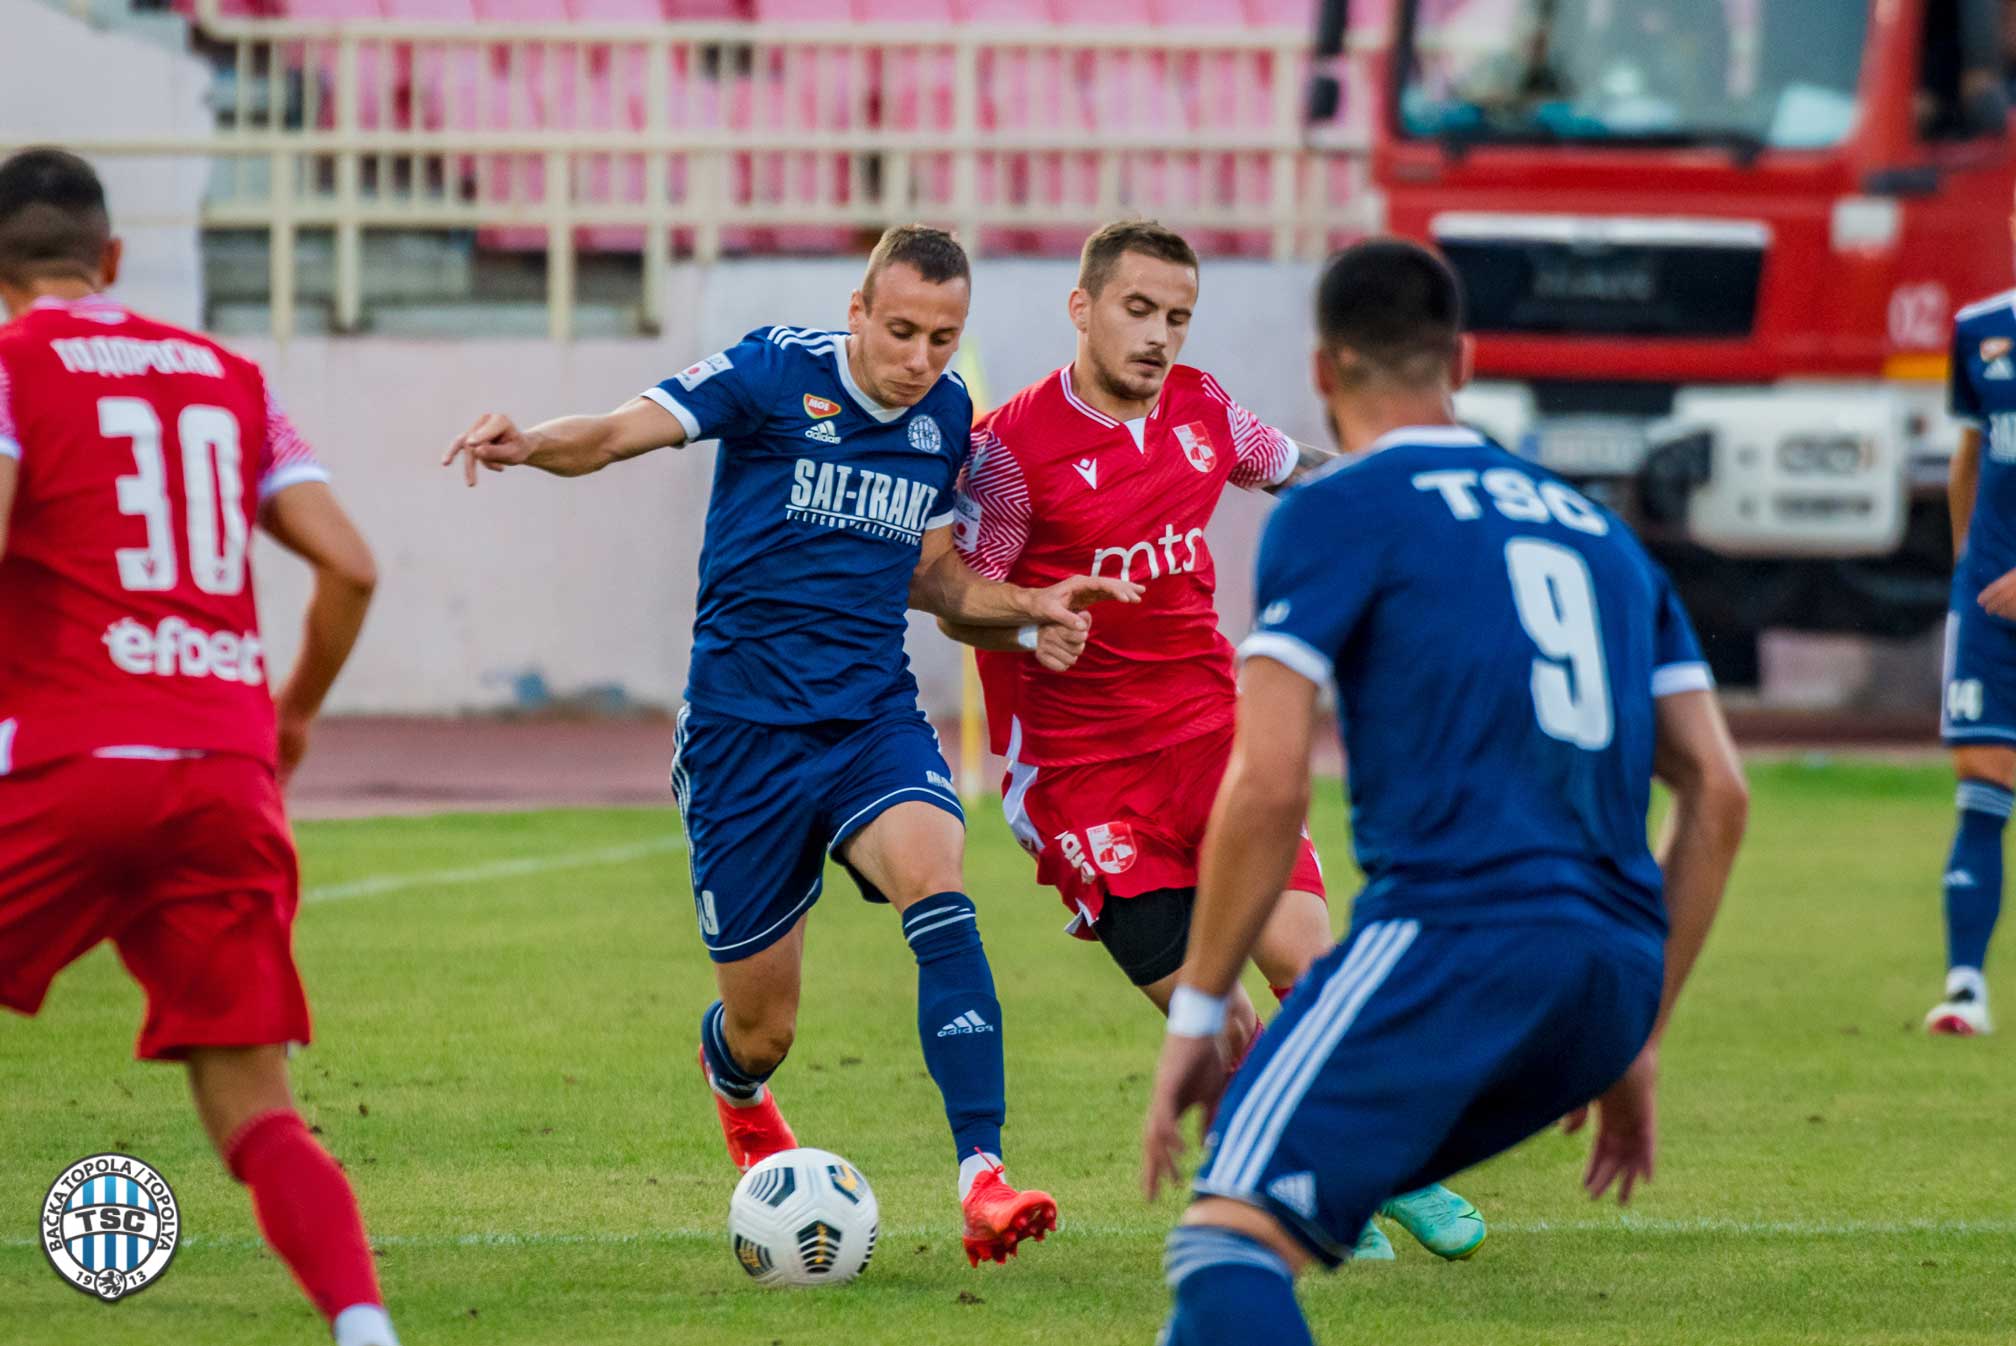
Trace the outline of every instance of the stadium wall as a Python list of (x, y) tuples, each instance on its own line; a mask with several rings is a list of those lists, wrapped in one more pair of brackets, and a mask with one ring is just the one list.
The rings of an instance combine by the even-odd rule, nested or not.
[[(367, 337), (236, 343), (262, 362), (301, 428), (318, 447), (380, 556), (383, 586), (365, 639), (330, 703), (334, 711), (420, 713), (537, 705), (548, 695), (601, 707), (676, 705), (684, 679), (713, 446), (655, 455), (587, 479), (565, 481), (525, 472), (486, 477), (473, 492), (437, 465), (447, 443), (483, 410), (501, 410), (525, 420), (611, 407), (753, 328), (773, 323), (838, 326), (861, 265), (854, 259), (771, 259), (673, 267), (664, 337), (630, 341), (408, 341)], [(1310, 267), (1225, 261), (1207, 266), (1196, 326), (1183, 357), (1216, 373), (1234, 396), (1299, 438), (1323, 443), (1320, 409), (1308, 387)], [(968, 342), (978, 355), (989, 392), (997, 401), (1070, 359), (1073, 335), (1063, 308), (1076, 271), (1068, 262), (1008, 260), (978, 264)], [(1252, 554), (1268, 501), (1233, 491), (1210, 528), (1228, 633), (1247, 629)], [(276, 665), (292, 657), (308, 577), (300, 566), (264, 543), (259, 590)], [(957, 654), (926, 621), (914, 619), (910, 647), (928, 709), (944, 714), (958, 707)]]

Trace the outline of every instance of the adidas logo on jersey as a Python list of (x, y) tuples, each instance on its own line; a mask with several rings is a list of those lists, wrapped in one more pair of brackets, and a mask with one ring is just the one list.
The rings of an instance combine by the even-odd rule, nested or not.
[(1293, 1211), (1305, 1218), (1314, 1218), (1316, 1205), (1316, 1186), (1313, 1174), (1305, 1171), (1283, 1175), (1269, 1184), (1267, 1190), (1269, 1194)]
[(938, 1038), (996, 1032), (995, 1028), (975, 1011), (967, 1011), (945, 1025), (935, 1034)]
[(2016, 366), (2008, 355), (2004, 355), (1994, 359), (1984, 367), (1983, 379), (2005, 381), (2016, 377)]
[(836, 445), (841, 442), (841, 436), (835, 424), (828, 420), (820, 420), (806, 429), (805, 438), (827, 444)]

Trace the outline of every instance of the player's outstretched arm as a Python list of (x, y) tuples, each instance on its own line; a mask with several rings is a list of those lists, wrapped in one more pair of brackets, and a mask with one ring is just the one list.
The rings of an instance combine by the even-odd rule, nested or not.
[(939, 618), (938, 627), (949, 639), (986, 651), (1029, 653), (1043, 666), (1055, 672), (1068, 671), (1082, 654), (1089, 635), (1089, 629), (1059, 624), (1027, 623), (1018, 627), (967, 625)]
[[(1656, 1148), (1656, 1090), (1659, 1047), (1675, 1003), (1701, 951), (1718, 910), (1746, 826), (1749, 794), (1739, 758), (1714, 692), (1700, 689), (1658, 699), (1656, 773), (1672, 792), (1673, 802), (1657, 853), (1664, 877), (1669, 926), (1661, 1004), (1649, 1041), (1621, 1080), (1597, 1101), (1598, 1127), (1583, 1185), (1593, 1199), (1616, 1184), (1620, 1203), (1628, 1201), (1636, 1182), (1653, 1177)], [(1563, 1123), (1571, 1133), (1583, 1125), (1589, 1109), (1580, 1109)]]
[(1163, 1181), (1179, 1182), (1177, 1159), (1183, 1148), (1179, 1124), (1184, 1112), (1217, 1098), (1225, 1083), (1216, 1040), (1223, 1023), (1225, 1002), (1289, 879), (1309, 804), (1309, 766), (1320, 688), (1306, 677), (1269, 658), (1255, 656), (1244, 664), (1235, 742), (1206, 830), (1186, 957), (1170, 1005), (1165, 1043), (1144, 1126), (1144, 1190), (1152, 1200)]
[(453, 466), (460, 458), (467, 485), (476, 485), (478, 466), (498, 472), (514, 466), (530, 466), (558, 476), (580, 476), (599, 471), (606, 466), (663, 447), (683, 446), (687, 433), (677, 417), (653, 401), (639, 396), (606, 415), (577, 415), (550, 420), (522, 430), (507, 416), (487, 412), (464, 434), (456, 439), (442, 459), (443, 466)]
[(308, 562), (314, 571), (314, 588), (306, 611), (304, 635), (294, 667), (275, 693), (279, 730), (279, 773), (284, 784), (305, 754), (311, 722), (352, 651), (361, 629), (377, 582), (376, 564), (370, 549), (326, 483), (306, 481), (280, 490), (263, 506), (261, 525), (283, 546)]
[(1322, 448), (1292, 440), (1297, 453), (1296, 465), (1282, 481), (1261, 488), (1271, 494), (1279, 494), (1299, 485), (1316, 472), (1333, 462), (1340, 456), (1335, 450)]
[(1080, 631), (1089, 630), (1090, 620), (1082, 610), (1101, 601), (1137, 602), (1143, 590), (1139, 584), (1089, 575), (1073, 576), (1041, 590), (984, 578), (968, 566), (955, 549), (950, 525), (926, 531), (910, 589), (909, 606), (962, 626), (1015, 628), (1028, 623), (1060, 625)]

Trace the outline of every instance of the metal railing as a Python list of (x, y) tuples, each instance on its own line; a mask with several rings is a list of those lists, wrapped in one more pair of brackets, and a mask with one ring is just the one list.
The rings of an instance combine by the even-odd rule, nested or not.
[(925, 34), (906, 26), (641, 25), (312, 22), (225, 18), (203, 0), (196, 31), (219, 62), (217, 132), (207, 137), (139, 134), (74, 143), (82, 154), (196, 156), (216, 161), (201, 225), (269, 235), (271, 327), (283, 339), (297, 326), (296, 243), (304, 228), (333, 234), (333, 326), (354, 331), (363, 316), (363, 234), (368, 230), (474, 230), (490, 245), (545, 252), (550, 337), (571, 337), (580, 246), (642, 251), (642, 322), (658, 329), (674, 249), (706, 261), (771, 231), (863, 231), (918, 218), (952, 225), (982, 253), (1014, 231), (1074, 229), (1128, 213), (1152, 214), (1179, 228), (1230, 234), (1278, 259), (1317, 253), (1350, 224), (1362, 141), (1345, 134), (1312, 149), (1302, 122), (1309, 40), (1303, 32), (957, 28)]

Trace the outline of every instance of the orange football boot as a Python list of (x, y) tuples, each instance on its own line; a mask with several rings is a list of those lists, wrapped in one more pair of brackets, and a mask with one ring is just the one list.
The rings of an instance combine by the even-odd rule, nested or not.
[(715, 1090), (703, 1049), (699, 1058), (700, 1067), (714, 1100), (730, 1158), (740, 1172), (744, 1172), (771, 1155), (797, 1147), (797, 1141), (766, 1084), (757, 1103), (736, 1107)]
[(1028, 1237), (1040, 1241), (1059, 1224), (1055, 1200), (1043, 1191), (1018, 1192), (1003, 1181), (1001, 1166), (994, 1166), (979, 1175), (962, 1202), (966, 1225), (963, 1244), (971, 1265), (977, 1267), (983, 1259), (1001, 1263), (1017, 1253), (1019, 1243)]

